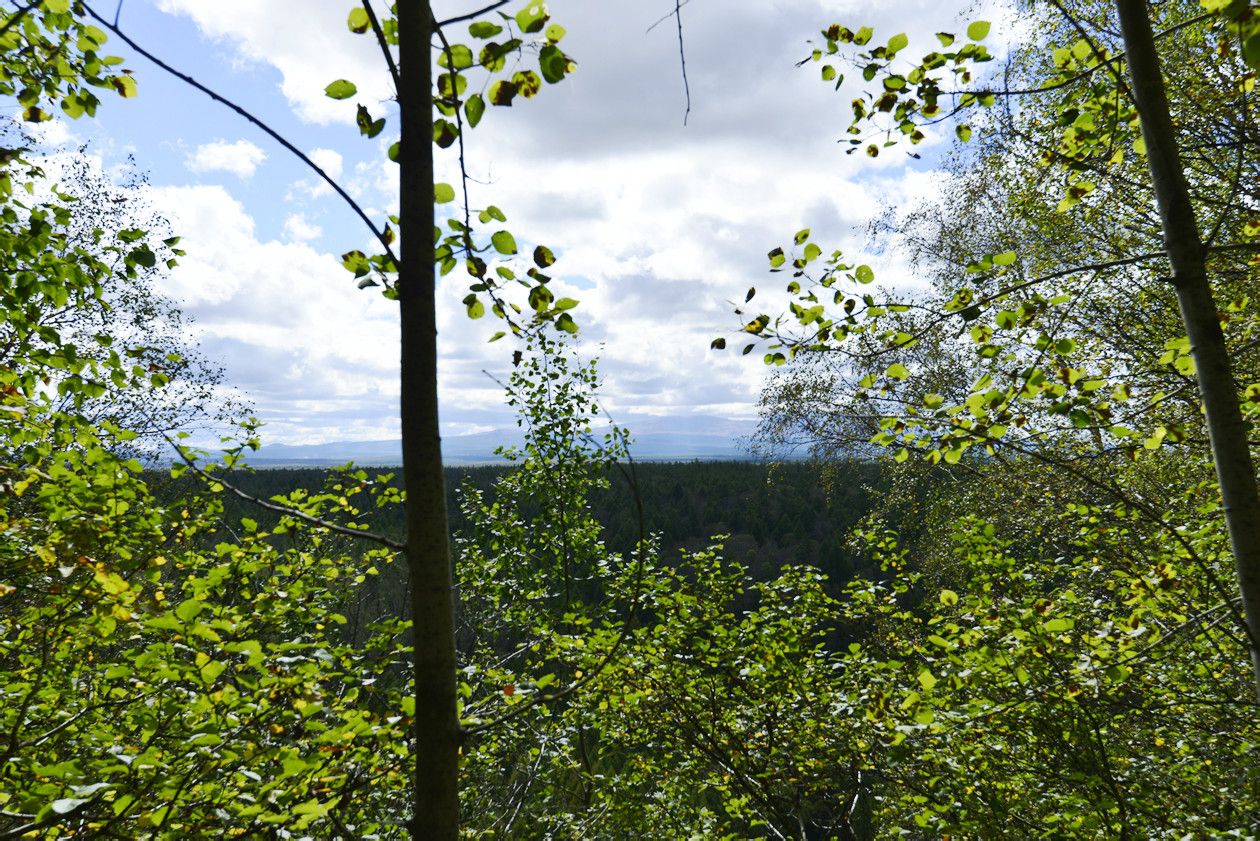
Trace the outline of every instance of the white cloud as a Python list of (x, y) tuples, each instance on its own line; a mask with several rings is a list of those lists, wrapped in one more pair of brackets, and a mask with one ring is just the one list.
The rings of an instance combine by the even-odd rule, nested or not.
[(306, 242), (317, 239), (323, 235), (322, 228), (307, 220), (304, 214), (290, 214), (285, 220), (284, 227), (284, 233), (290, 240), (302, 242)]
[(266, 153), (256, 145), (249, 141), (242, 139), (231, 143), (220, 140), (198, 146), (186, 159), (186, 165), (192, 172), (203, 173), (221, 171), (230, 173), (242, 179), (248, 179), (252, 177), (260, 164), (267, 158)]
[(36, 139), (38, 143), (47, 148), (54, 148), (66, 146), (73, 142), (80, 142), (78, 136), (71, 130), (67, 121), (55, 115), (52, 119), (41, 122), (23, 124), (23, 128), (27, 131)]
[(152, 204), (170, 219), (188, 253), (166, 279), (164, 290), (192, 316), (204, 351), (226, 367), (227, 379), (253, 399), (260, 417), (270, 424), (268, 440), (299, 441), (356, 437), (385, 438), (397, 435), (397, 334), (395, 305), (372, 293), (358, 290), (336, 256), (320, 252), (303, 242), (268, 241), (257, 237), (255, 223), (242, 204), (218, 186), (150, 188)]
[[(339, 0), (218, 0), (212, 3), (201, 0), (158, 0), (161, 11), (190, 16), (205, 35), (231, 44), (239, 61), (274, 66), (281, 74), (280, 90), (304, 121), (315, 123), (353, 123), (356, 102), (381, 112), (381, 104), (392, 96), (388, 74), (383, 68), (378, 49), (370, 35), (353, 35), (346, 27), (347, 5)], [(329, 99), (324, 93), (324, 86), (337, 79), (348, 79), (358, 86), (358, 96), (342, 102)]]
[(307, 156), (331, 178), (336, 179), (341, 176), (343, 169), (343, 156), (337, 151), (326, 148), (316, 148), (308, 151)]
[[(793, 69), (819, 29), (836, 19), (874, 25), (880, 38), (908, 28), (912, 44), (934, 44), (931, 32), (949, 25), (936, 5), (924, 0), (861, 9), (813, 0), (722, 0), (683, 8), (693, 111), (685, 129), (675, 35), (666, 27), (643, 32), (664, 10), (651, 3), (555, 1), (554, 13), (570, 32), (562, 44), (580, 63), (575, 76), (510, 109), (493, 109), (467, 138), (473, 206), (499, 205), (526, 255), (539, 242), (556, 250), (554, 291), (577, 299), (583, 352), (601, 357), (606, 401), (618, 416), (752, 417), (765, 372), (758, 357), (709, 351), (710, 339), (739, 328), (733, 305), (751, 285), (761, 290), (754, 303), (776, 314), (787, 277), (767, 274), (766, 252), (808, 225), (821, 245), (863, 257), (867, 223), (889, 205), (908, 204), (940, 187), (940, 176), (894, 149), (874, 161), (841, 151), (853, 91), (820, 84), (816, 65)], [(310, 219), (336, 227), (325, 207), (286, 215), (283, 242), (259, 240), (248, 211), (219, 188), (169, 188), (162, 198), (191, 252), (172, 280), (229, 367), (273, 422), (272, 434), (291, 442), (394, 435), (397, 346), (392, 306), (370, 292), (357, 292), (335, 257), (310, 247), (321, 231)], [(343, 3), (332, 0), (220, 1), (160, 0), (161, 9), (187, 15), (241, 59), (277, 69), (282, 93), (304, 121), (349, 124), (357, 100), (376, 110), (390, 89), (370, 39), (346, 33)], [(485, 341), (498, 327), (490, 317), (469, 323), (462, 302), (469, 281), (452, 274), (438, 283), (443, 419), (451, 429), (506, 425), (499, 387), (483, 371), (505, 377), (511, 345)], [(294, 139), (321, 166), (366, 206), (396, 209), (397, 168), (382, 155), (393, 123), (373, 148), (348, 127), (344, 147), (329, 139), (341, 126)], [(909, 283), (911, 271), (897, 255), (867, 255), (882, 281)], [(357, 82), (361, 96), (340, 103), (323, 96), (323, 85), (339, 76)], [(309, 176), (289, 191), (295, 200), (316, 199), (331, 192)], [(458, 183), (452, 150), (439, 154), (439, 180)], [(349, 232), (343, 251), (367, 236)], [(438, 17), (459, 10), (441, 2)], [(932, 155), (934, 139), (917, 150)]]

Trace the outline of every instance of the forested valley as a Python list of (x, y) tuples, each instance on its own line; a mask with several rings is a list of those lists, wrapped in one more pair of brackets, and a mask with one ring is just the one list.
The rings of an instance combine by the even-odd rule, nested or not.
[[(914, 35), (822, 20), (800, 36), (802, 80), (837, 92), (845, 166), (883, 166), (896, 154), (931, 167), (932, 186), (877, 217), (854, 255), (793, 224), (731, 295), (734, 327), (707, 342), (765, 372), (754, 461), (653, 463), (635, 460), (634, 429), (618, 426), (580, 302), (562, 287), (566, 256), (497, 206), (472, 207), (465, 139), (507, 107), (530, 109), (581, 70), (547, 4), (496, 2), (439, 15), (426, 1), (350, 5), (342, 32), (369, 43), (392, 87), (385, 102), (361, 95), (354, 79), (327, 80), (326, 99), (355, 103), (354, 140), (382, 138), (380, 164), (397, 177), (396, 206), (361, 205), (330, 159), (165, 61), (127, 27), (127, 16), (78, 0), (0, 3), (0, 94), (13, 113), (0, 147), (0, 839), (839, 838), (1260, 838), (1260, 508), (1255, 421), (1260, 412), (1260, 131), (1256, 109), (1260, 6), (1254, 0), (1026, 2), (954, 29)], [(162, 290), (194, 246), (136, 197), (145, 162), (107, 169), (45, 151), (39, 127), (56, 119), (84, 124), (144, 92), (149, 71), (253, 124), (365, 224), (340, 257), (345, 282), (397, 309), (402, 462), (397, 468), (253, 469), (267, 427), (193, 341), (181, 307)], [(489, 345), (512, 366), (499, 387), (523, 439), (491, 466), (443, 465), (439, 417), (441, 292), (456, 285), (460, 319), (493, 321)], [(683, 2), (659, 10), (678, 28), (680, 73), (687, 74)]]

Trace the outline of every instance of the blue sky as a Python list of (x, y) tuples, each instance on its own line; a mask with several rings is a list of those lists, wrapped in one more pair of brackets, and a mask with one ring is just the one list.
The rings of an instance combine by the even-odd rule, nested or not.
[[(940, 185), (932, 166), (895, 153), (875, 161), (846, 155), (836, 143), (847, 123), (849, 91), (832, 92), (812, 66), (794, 69), (817, 31), (832, 22), (875, 25), (878, 38), (907, 30), (913, 46), (940, 28), (958, 28), (956, 11), (925, 2), (882, 3), (751, 0), (694, 0), (683, 7), (692, 110), (686, 127), (674, 23), (647, 29), (674, 6), (671, 0), (556, 0), (548, 9), (569, 30), (562, 46), (578, 63), (577, 73), (533, 100), (490, 112), (468, 139), (474, 206), (501, 206), (521, 244), (546, 243), (557, 253), (555, 291), (577, 298), (582, 352), (601, 356), (604, 401), (619, 421), (718, 417), (751, 423), (765, 370), (756, 357), (710, 351), (709, 340), (738, 326), (731, 305), (752, 285), (770, 291), (764, 253), (808, 225), (819, 240), (858, 255), (866, 246), (865, 224), (888, 204), (906, 205)], [(136, 100), (108, 100), (96, 118), (45, 127), (45, 136), (69, 149), (83, 142), (107, 170), (131, 154), (151, 179), (147, 197), (183, 237), (189, 256), (164, 280), (164, 289), (192, 316), (203, 352), (225, 367), (228, 381), (252, 399), (270, 440), (291, 443), (397, 437), (397, 343), (393, 305), (371, 291), (357, 291), (335, 255), (369, 245), (370, 233), (284, 149), (235, 115), (113, 42), (140, 84)], [(380, 113), (388, 108), (389, 84), (371, 40), (346, 31), (347, 0), (131, 0), (122, 7), (121, 25), (131, 37), (180, 69), (244, 105), (334, 172), (360, 203), (377, 214), (396, 209), (394, 173), (384, 151), (396, 134), (365, 141), (352, 124), (357, 101)], [(485, 341), (499, 327), (489, 318), (470, 323), (462, 313), (466, 282), (454, 276), (439, 283), (441, 378), (444, 434), (456, 435), (509, 426), (513, 420), (492, 377), (507, 374), (512, 345)], [(360, 95), (344, 103), (326, 99), (322, 88), (337, 77), (356, 81)], [(908, 283), (910, 271), (892, 254), (878, 264), (882, 277)], [(435, 11), (442, 18), (477, 6), (443, 1)], [(438, 160), (445, 180), (453, 180), (453, 157)]]

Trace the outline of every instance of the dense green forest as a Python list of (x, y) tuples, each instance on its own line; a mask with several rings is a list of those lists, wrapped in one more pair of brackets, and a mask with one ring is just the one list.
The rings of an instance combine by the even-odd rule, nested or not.
[[(601, 524), (608, 549), (625, 556), (632, 553), (640, 537), (649, 534), (659, 538), (662, 554), (668, 557), (705, 548), (715, 535), (725, 535), (726, 555), (746, 565), (759, 580), (770, 577), (787, 563), (811, 564), (840, 585), (859, 573), (873, 574), (847, 542), (852, 528), (871, 511), (886, 486), (886, 469), (877, 464), (854, 462), (827, 466), (807, 463), (698, 462), (684, 463), (639, 463), (611, 468), (603, 479), (607, 486), (591, 495), (590, 515)], [(231, 483), (246, 493), (266, 499), (301, 489), (318, 491), (338, 475), (322, 469), (275, 469), (239, 474)], [(469, 486), (487, 493), (511, 468), (505, 464), (446, 469), (447, 498), (452, 534), (459, 535), (469, 523), (461, 504)], [(228, 521), (251, 515), (265, 528), (274, 525), (279, 515), (273, 512), (259, 512), (243, 499), (228, 499), (224, 511)], [(388, 509), (365, 519), (373, 530), (396, 537), (404, 533), (400, 511)], [(397, 471), (370, 470), (374, 481), (387, 476), (397, 484)], [(164, 484), (162, 475), (149, 479), (156, 488)], [(642, 503), (643, 515), (641, 523), (635, 497)], [(537, 512), (526, 506), (521, 513), (526, 517)], [(913, 509), (913, 500), (903, 500), (903, 506)]]
[[(0, 94), (17, 112), (0, 164), (0, 839), (778, 838), (1258, 838), (1260, 830), (1260, 494), (1255, 477), (1260, 378), (1255, 301), (1260, 280), (1260, 131), (1256, 109), (1260, 6), (1252, 0), (1019, 3), (1022, 21), (995, 71), (991, 22), (976, 19), (912, 47), (910, 36), (822, 21), (806, 61), (830, 89), (861, 75), (844, 146), (874, 160), (948, 136), (940, 189), (874, 226), (869, 258), (825, 250), (808, 227), (767, 253), (772, 289), (744, 293), (737, 328), (711, 346), (757, 352), (770, 371), (762, 397), (760, 443), (810, 448), (813, 462), (643, 464), (633, 461), (633, 430), (604, 428), (600, 370), (578, 352), (577, 301), (553, 292), (556, 254), (543, 243), (522, 252), (499, 207), (468, 208), (464, 137), (492, 111), (548, 93), (578, 69), (546, 4), (496, 4), (440, 21), (426, 2), (353, 5), (345, 27), (378, 51), (394, 85), (390, 105), (358, 105), (357, 129), (369, 141), (397, 123), (400, 141), (379, 151), (400, 176), (396, 215), (367, 209), (289, 140), (219, 92), (212, 93), (316, 170), (369, 228), (375, 245), (341, 256), (355, 283), (398, 303), (403, 464), (399, 470), (249, 471), (261, 425), (224, 397), (222, 374), (183, 339), (181, 316), (157, 283), (185, 257), (178, 233), (126, 211), (123, 187), (82, 168), (53, 183), (28, 124), (87, 117), (139, 92), (134, 72), (106, 49), (153, 56), (82, 0), (0, 4)], [(502, 390), (525, 438), (500, 467), (446, 469), (440, 458), (436, 278), (467, 287), (463, 313), (496, 319), (512, 368)], [(918, 282), (880, 287), (877, 259), (901, 249)], [(334, 79), (324, 90), (335, 101), (356, 96), (354, 80)], [(453, 184), (435, 176), (435, 154), (448, 154)], [(204, 429), (226, 432), (215, 446), (192, 446)], [(434, 214), (464, 195), (464, 214)]]

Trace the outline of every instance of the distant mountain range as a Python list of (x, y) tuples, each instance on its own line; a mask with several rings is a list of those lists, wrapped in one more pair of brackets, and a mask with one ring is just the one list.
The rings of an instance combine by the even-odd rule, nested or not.
[[(694, 416), (683, 418), (637, 417), (627, 424), (633, 431), (632, 456), (639, 461), (747, 460), (752, 458), (747, 450), (747, 440), (755, 430), (755, 422), (707, 416)], [(248, 462), (256, 467), (332, 466), (351, 461), (364, 466), (395, 466), (401, 464), (401, 441), (397, 439), (368, 441), (342, 441), (308, 445), (266, 444), (248, 457)], [(487, 464), (501, 461), (494, 451), (501, 446), (520, 446), (524, 437), (518, 428), (466, 435), (443, 437), (444, 462), (449, 465)], [(598, 439), (603, 433), (597, 429), (595, 433)]]

